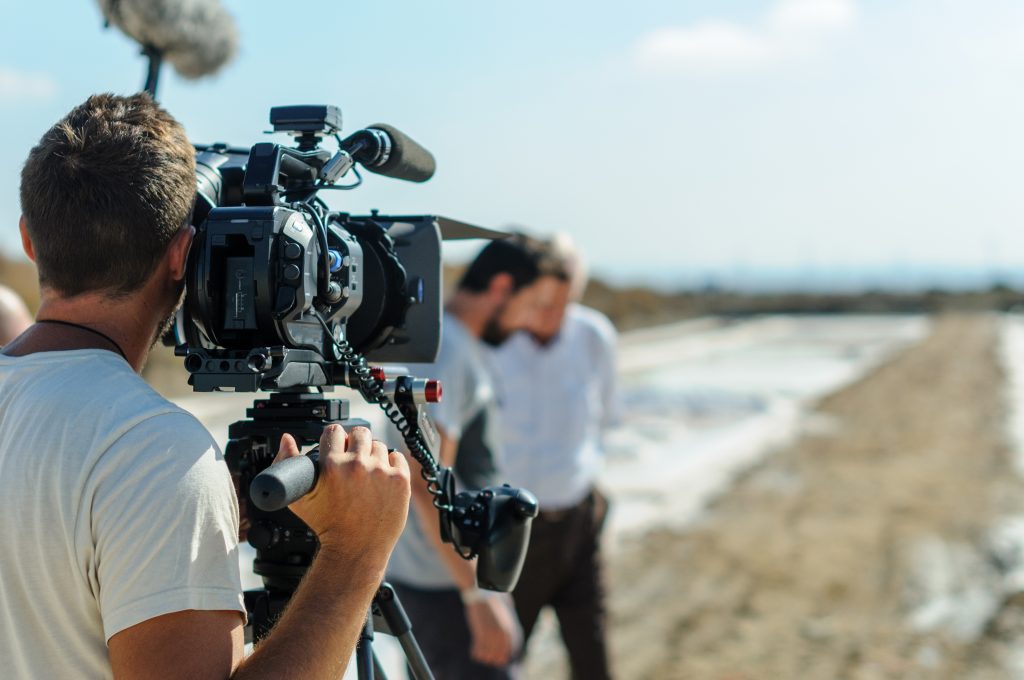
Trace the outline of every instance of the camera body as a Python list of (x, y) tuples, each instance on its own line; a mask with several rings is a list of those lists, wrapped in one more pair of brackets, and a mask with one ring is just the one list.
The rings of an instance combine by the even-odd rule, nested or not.
[[(333, 180), (356, 163), (344, 146), (336, 155), (317, 146), (322, 136), (335, 133), (341, 118), (335, 107), (277, 107), (271, 112), (275, 127), (298, 135), (299, 149), (264, 142), (243, 150), (222, 145), (197, 146), (197, 202), (193, 219), (197, 232), (188, 263), (185, 304), (178, 321), (176, 352), (183, 357), (195, 391), (251, 391), (339, 385), (343, 362), (336, 349), (340, 343), (371, 361), (392, 363), (433, 362), (438, 349), (441, 329), (441, 232), (436, 216), (358, 216), (329, 211), (316, 192), (332, 187)], [(363, 130), (349, 138), (366, 137)]]

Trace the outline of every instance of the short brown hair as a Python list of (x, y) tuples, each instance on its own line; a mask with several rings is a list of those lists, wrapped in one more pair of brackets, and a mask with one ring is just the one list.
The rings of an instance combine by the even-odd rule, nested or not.
[(514, 292), (533, 283), (541, 274), (541, 266), (543, 246), (542, 242), (521, 232), (514, 232), (505, 238), (492, 241), (483, 248), (465, 270), (458, 285), (459, 289), (475, 293), (486, 291), (494, 277), (502, 273), (508, 273), (512, 278)]
[(98, 290), (116, 297), (138, 290), (150, 275), (176, 233), (189, 219), (195, 198), (194, 152), (181, 125), (144, 93), (125, 97), (108, 94), (93, 95), (47, 131), (30, 153), (21, 174), (20, 203), (36, 258), (41, 285), (68, 297)]

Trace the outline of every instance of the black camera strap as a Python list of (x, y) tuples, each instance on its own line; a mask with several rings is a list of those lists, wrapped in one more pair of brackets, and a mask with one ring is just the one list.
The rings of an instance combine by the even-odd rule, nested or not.
[(91, 327), (76, 323), (57, 319), (36, 319), (35, 324), (54, 324), (74, 328), (94, 334), (102, 338), (112, 345), (120, 355), (124, 358), (126, 362), (131, 363), (128, 359), (125, 353), (119, 344), (106, 334)]

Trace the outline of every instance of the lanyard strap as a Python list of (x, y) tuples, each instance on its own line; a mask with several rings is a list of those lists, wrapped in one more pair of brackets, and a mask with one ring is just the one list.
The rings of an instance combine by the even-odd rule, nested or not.
[(93, 328), (80, 324), (63, 320), (51, 319), (37, 319), (36, 324), (46, 323), (66, 326), (89, 332), (102, 338), (112, 345), (121, 356), (127, 361), (128, 360), (120, 345), (109, 336), (102, 332)]

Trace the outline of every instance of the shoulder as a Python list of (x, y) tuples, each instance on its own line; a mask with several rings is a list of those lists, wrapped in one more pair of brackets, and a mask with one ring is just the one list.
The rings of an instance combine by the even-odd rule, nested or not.
[(8, 367), (13, 373), (7, 377), (25, 385), (18, 395), (19, 408), (62, 414), (60, 427), (95, 452), (100, 452), (131, 432), (163, 432), (168, 439), (193, 443), (197, 440), (211, 441), (210, 436), (196, 418), (158, 393), (137, 374), (120, 358), (108, 352), (96, 350), (78, 350), (66, 352), (31, 355), (19, 359), (16, 366)]
[(121, 435), (131, 432), (137, 437), (162, 436), (168, 438), (170, 447), (179, 448), (215, 445), (212, 436), (195, 416), (167, 399), (158, 393), (140, 377), (134, 373), (124, 377), (123, 389), (120, 394), (111, 398), (117, 401), (117, 411), (120, 415), (120, 423), (116, 430)]
[(124, 424), (123, 434), (131, 434), (137, 437), (165, 436), (170, 439), (169, 446), (174, 449), (190, 448), (198, 445), (216, 447), (213, 437), (194, 415), (169, 402), (155, 399), (147, 410)]
[(63, 405), (78, 403), (71, 413), (109, 424), (113, 422), (128, 423), (138, 422), (156, 414), (183, 411), (156, 391), (122, 359), (109, 352), (94, 350), (81, 350), (69, 352), (52, 353), (60, 356), (34, 355), (20, 367), (24, 372), (20, 377), (30, 379), (41, 387), (31, 398)]
[(209, 433), (194, 417), (178, 409), (171, 408), (130, 423), (105, 447), (88, 473), (87, 497), (91, 498), (93, 522), (112, 527), (141, 526), (157, 517), (166, 524), (198, 527), (200, 517), (218, 527), (233, 527), (228, 533), (237, 531), (237, 503), (231, 477), (221, 451)]
[(445, 314), (441, 345), (435, 365), (437, 371), (448, 375), (449, 379), (457, 377), (464, 379), (479, 379), (484, 367), (483, 360), (485, 350), (481, 341), (474, 336), (453, 315)]
[(611, 321), (602, 313), (594, 309), (577, 304), (572, 304), (567, 311), (567, 321), (573, 325), (575, 330), (590, 341), (595, 341), (607, 347), (614, 347), (617, 341), (617, 332)]
[(514, 333), (499, 346), (485, 348), (485, 354), (495, 366), (500, 368), (507, 366), (512, 367), (522, 362), (531, 360), (538, 351), (538, 347), (526, 332), (519, 331)]
[(113, 433), (96, 470), (99, 479), (114, 481), (163, 479), (176, 493), (231, 486), (230, 477), (221, 449), (207, 429), (192, 415), (172, 404), (167, 404), (162, 409), (125, 423), (118, 433)]
[(107, 441), (102, 454), (102, 466), (109, 473), (114, 465), (128, 474), (146, 474), (164, 476), (178, 476), (185, 480), (193, 480), (223, 465), (223, 457), (220, 449), (213, 437), (194, 415), (163, 397), (138, 376), (133, 374), (124, 378), (121, 394), (111, 396), (108, 405), (111, 413)]

